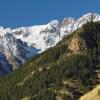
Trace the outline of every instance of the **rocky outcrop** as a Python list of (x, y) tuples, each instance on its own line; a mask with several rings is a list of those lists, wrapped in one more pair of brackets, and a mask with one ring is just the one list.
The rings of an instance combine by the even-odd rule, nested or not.
[(74, 35), (70, 42), (68, 48), (69, 50), (75, 53), (83, 51), (87, 49), (87, 47), (86, 43), (84, 39), (76, 35), (75, 37)]
[(99, 84), (96, 88), (91, 91), (80, 98), (79, 100), (100, 100), (100, 86)]

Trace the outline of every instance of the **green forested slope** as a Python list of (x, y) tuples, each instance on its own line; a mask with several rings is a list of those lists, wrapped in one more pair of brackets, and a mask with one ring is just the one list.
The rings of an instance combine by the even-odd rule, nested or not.
[[(64, 37), (64, 39), (55, 46), (40, 54), (27, 61), (25, 65), (23, 65), (18, 69), (9, 74), (10, 75), (2, 76), (0, 79), (0, 100), (19, 100), (27, 98), (27, 100), (55, 100), (59, 98), (63, 100), (76, 100), (82, 95), (90, 90), (97, 84), (99, 84), (98, 81), (97, 74), (95, 74), (95, 71), (98, 65), (98, 70), (99, 68), (99, 62), (100, 46), (99, 41), (100, 43), (100, 22), (90, 22), (85, 25), (81, 28), (71, 34), (71, 35)], [(74, 45), (73, 41), (77, 41)]]

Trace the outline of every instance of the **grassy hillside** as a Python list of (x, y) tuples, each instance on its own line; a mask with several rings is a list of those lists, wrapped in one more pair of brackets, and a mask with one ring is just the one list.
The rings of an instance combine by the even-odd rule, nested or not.
[(90, 22), (85, 25), (81, 28), (71, 34), (71, 35), (64, 37), (62, 41), (58, 43), (55, 47), (53, 47), (42, 53), (41, 54), (34, 57), (28, 61), (18, 69), (7, 75), (0, 78), (0, 100), (19, 100), (23, 99), (32, 100), (60, 100), (58, 99), (65, 100), (76, 100), (82, 95), (91, 90), (98, 82), (97, 74), (95, 74), (95, 72), (96, 68), (100, 66), (99, 60), (100, 46), (99, 41), (100, 43), (100, 22), (95, 22), (97, 23)]

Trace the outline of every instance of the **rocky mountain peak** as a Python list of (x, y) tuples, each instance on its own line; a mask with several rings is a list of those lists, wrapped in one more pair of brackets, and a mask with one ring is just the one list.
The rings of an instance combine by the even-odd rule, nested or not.
[(53, 20), (48, 23), (51, 25), (51, 26), (57, 28), (55, 27), (60, 27), (60, 22), (57, 20)]
[[(70, 17), (66, 18), (61, 22), (57, 20), (53, 20), (48, 23), (49, 24), (43, 25), (38, 25), (27, 27), (20, 27), (15, 29), (7, 28), (0, 27), (0, 53), (4, 55), (6, 58), (7, 59), (6, 62), (9, 63), (14, 66), (17, 65), (21, 65), (19, 64), (23, 63), (29, 58), (48, 49), (49, 48), (54, 46), (65, 36), (72, 33), (74, 31), (78, 29), (82, 26), (88, 22), (93, 21), (93, 22), (98, 21), (100, 21), (100, 15), (95, 13), (89, 13), (85, 15), (84, 15), (78, 19), (75, 19)], [(73, 37), (73, 38), (70, 43), (69, 49), (74, 52), (75, 50), (75, 52), (81, 49), (86, 48), (85, 45), (86, 47), (85, 41), (78, 37)], [(3, 60), (2, 58), (2, 61), (5, 61), (5, 59)]]
[(67, 17), (69, 18), (64, 18), (64, 19), (61, 24), (62, 27), (64, 27), (72, 23), (74, 24), (76, 20), (77, 19), (75, 19), (71, 17)]

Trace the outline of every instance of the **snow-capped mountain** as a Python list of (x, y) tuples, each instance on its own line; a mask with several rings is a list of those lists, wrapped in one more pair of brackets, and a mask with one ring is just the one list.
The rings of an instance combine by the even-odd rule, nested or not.
[(3, 65), (1, 66), (0, 67), (0, 73), (3, 70), (7, 72), (8, 71), (12, 68), (12, 69), (16, 69), (18, 66), (19, 65), (25, 63), (25, 61), (34, 55), (35, 55), (44, 51), (51, 47), (52, 47), (58, 43), (65, 35), (70, 34), (74, 31), (79, 28), (84, 24), (91, 21), (95, 22), (96, 21), (100, 21), (100, 15), (95, 13), (89, 13), (85, 15), (84, 15), (78, 19), (75, 19), (70, 17), (66, 18), (61, 22), (57, 20), (53, 20), (46, 25), (39, 25), (28, 27), (22, 27), (14, 29), (7, 28), (5, 29), (2, 27), (0, 27), (0, 65)]
[(33, 47), (27, 46), (28, 45), (24, 42), (23, 42), (19, 39), (14, 38), (12, 34), (8, 33), (3, 36), (0, 36), (0, 74), (4, 73), (8, 73), (8, 72), (17, 68), (18, 68), (19, 64), (24, 64), (26, 60), (30, 58), (31, 57), (33, 56), (31, 55), (37, 54), (39, 50)]
[(54, 20), (52, 21), (46, 25), (41, 25), (29, 27), (23, 27), (12, 30), (12, 32), (15, 38), (16, 37), (17, 39), (21, 39), (24, 43), (25, 42), (30, 46), (32, 46), (41, 50), (39, 51), (41, 52), (54, 45), (59, 41), (60, 37), (60, 22), (56, 20)]
[(84, 15), (77, 20), (74, 25), (73, 31), (79, 28), (84, 24), (91, 21), (96, 22), (96, 21), (100, 21), (100, 15), (95, 13), (89, 13), (85, 15)]

